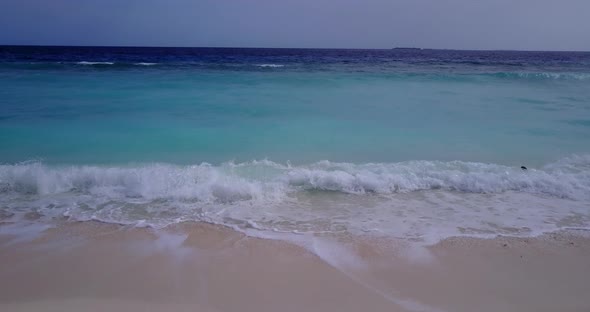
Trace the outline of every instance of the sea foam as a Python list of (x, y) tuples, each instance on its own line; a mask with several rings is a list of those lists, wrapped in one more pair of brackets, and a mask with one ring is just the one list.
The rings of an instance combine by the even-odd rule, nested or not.
[(372, 233), (432, 243), (443, 237), (462, 235), (487, 237), (497, 235), (534, 235), (566, 227), (590, 228), (588, 207), (590, 200), (590, 155), (565, 158), (540, 168), (523, 169), (503, 165), (468, 162), (414, 161), (395, 163), (376, 163), (358, 164), (323, 161), (306, 165), (281, 164), (266, 160), (241, 163), (207, 164), (184, 166), (168, 164), (150, 164), (127, 166), (54, 166), (37, 162), (0, 166), (0, 212), (14, 220), (32, 213), (51, 218), (64, 216), (78, 220), (91, 220), (158, 227), (185, 221), (202, 221), (226, 225), (236, 229), (303, 234), (351, 232)]
[(0, 191), (24, 194), (43, 195), (73, 192), (117, 198), (138, 197), (149, 199), (166, 198), (177, 198), (211, 202), (222, 202), (279, 200), (292, 193), (306, 191), (328, 191), (359, 195), (370, 194), (391, 194), (430, 190), (444, 190), (468, 193), (499, 193), (511, 191), (545, 195), (578, 200), (590, 200), (590, 156), (576, 156), (563, 159), (538, 169), (532, 168), (525, 171), (517, 167), (471, 162), (414, 161), (395, 163), (378, 163), (358, 164), (323, 161), (308, 165), (294, 166), (265, 161), (256, 161), (244, 163), (227, 163), (217, 166), (204, 163), (199, 165), (183, 166), (168, 164), (154, 164), (134, 166), (105, 167), (101, 166), (49, 166), (38, 162), (0, 166)]
[(93, 61), (95, 62), (89, 61), (81, 61), (76, 63), (76, 64), (81, 65), (114, 65), (114, 62), (105, 62)]

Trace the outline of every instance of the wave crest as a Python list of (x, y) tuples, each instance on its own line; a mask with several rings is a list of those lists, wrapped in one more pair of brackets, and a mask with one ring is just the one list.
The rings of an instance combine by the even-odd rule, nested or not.
[(148, 165), (137, 167), (109, 167), (87, 166), (49, 167), (39, 163), (7, 166), (0, 166), (0, 190), (4, 192), (14, 192), (22, 194), (39, 195), (47, 195), (65, 193), (77, 193), (105, 197), (113, 199), (128, 198), (140, 198), (151, 200), (170, 198), (208, 202), (230, 202), (244, 200), (255, 200), (270, 199), (276, 193), (272, 183), (264, 183), (253, 180), (249, 180), (238, 176), (226, 174), (221, 170), (207, 164), (185, 167), (162, 164)]
[(561, 72), (499, 72), (490, 75), (499, 78), (518, 79), (539, 80), (590, 80), (590, 73)]
[(114, 62), (109, 62), (89, 61), (81, 61), (76, 63), (76, 64), (81, 65), (114, 65)]
[(354, 164), (325, 161), (303, 166), (284, 165), (268, 161), (256, 161), (236, 164), (228, 163), (217, 166), (206, 164), (183, 166), (167, 164), (155, 164), (132, 167), (62, 166), (51, 167), (40, 163), (30, 163), (0, 166), (0, 191), (26, 195), (45, 195), (67, 193), (76, 193), (115, 199), (128, 198), (140, 198), (148, 200), (171, 198), (206, 202), (269, 201), (281, 200), (294, 193), (304, 191), (329, 191), (360, 195), (372, 193), (386, 195), (408, 192), (438, 189), (469, 193), (498, 193), (510, 191), (549, 195), (555, 197), (586, 200), (590, 198), (590, 156), (578, 156), (563, 159), (539, 169), (524, 171), (519, 168), (493, 164), (466, 162), (413, 161), (397, 163)]
[(354, 194), (374, 193), (385, 194), (437, 189), (470, 193), (497, 193), (512, 191), (551, 195), (557, 197), (577, 199), (588, 198), (587, 194), (590, 190), (590, 171), (586, 167), (590, 162), (588, 157), (567, 158), (557, 163), (546, 166), (544, 169), (523, 171), (519, 168), (499, 165), (456, 161), (452, 162), (417, 161), (389, 164), (373, 164), (357, 165), (325, 162), (317, 164), (311, 168), (296, 168), (288, 173), (288, 180), (290, 185), (299, 185), (309, 189), (314, 189), (344, 192)]
[(278, 64), (261, 64), (257, 65), (258, 67), (269, 68), (278, 68), (283, 67), (286, 65)]

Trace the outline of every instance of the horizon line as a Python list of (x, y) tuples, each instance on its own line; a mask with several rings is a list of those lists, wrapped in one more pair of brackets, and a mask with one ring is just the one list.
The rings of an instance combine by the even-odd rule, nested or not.
[(426, 51), (430, 50), (445, 51), (463, 51), (486, 52), (545, 52), (578, 53), (590, 53), (590, 51), (578, 50), (528, 50), (506, 49), (466, 49), (444, 48), (431, 48), (409, 47), (376, 48), (319, 48), (299, 47), (295, 48), (291, 47), (243, 47), (221, 46), (176, 46), (126, 45), (57, 45), (35, 44), (0, 44), (0, 47), (60, 47), (83, 48), (157, 48), (202, 49), (265, 49), (288, 50), (374, 50), (378, 51), (397, 50), (411, 50)]

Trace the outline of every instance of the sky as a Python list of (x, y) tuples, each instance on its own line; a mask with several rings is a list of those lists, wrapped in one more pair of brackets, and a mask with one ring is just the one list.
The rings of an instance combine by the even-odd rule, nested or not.
[(321, 48), (377, 48), (410, 47), (456, 49), (470, 49), (590, 51), (590, 0), (99, 0), (0, 0), (0, 44), (29, 45), (60, 45), (248, 47)]

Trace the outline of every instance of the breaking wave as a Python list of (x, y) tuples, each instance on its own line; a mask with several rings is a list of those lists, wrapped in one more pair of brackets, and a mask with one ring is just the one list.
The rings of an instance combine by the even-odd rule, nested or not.
[(87, 61), (80, 61), (82, 62), (78, 62), (75, 64), (82, 65), (113, 65), (116, 63), (112, 62), (103, 62), (93, 61), (95, 62)]
[(190, 68), (200, 70), (237, 71), (257, 71), (283, 68), (295, 71), (306, 71), (313, 72), (326, 70), (352, 74), (360, 72), (373, 72), (380, 77), (394, 79), (428, 79), (441, 80), (477, 81), (482, 78), (488, 78), (502, 80), (545, 81), (558, 81), (585, 82), (590, 81), (590, 72), (584, 71), (490, 71), (472, 68), (455, 69), (451, 71), (439, 70), (433, 71), (429, 68), (416, 72), (409, 72), (399, 71), (397, 67), (390, 68), (383, 66), (372, 67), (368, 65), (360, 68), (334, 65), (333, 64), (293, 63), (288, 66), (283, 64), (265, 63), (260, 64), (245, 62), (207, 62), (191, 61), (157, 62), (119, 61), (109, 60), (107, 61), (71, 61), (49, 62), (0, 62), (0, 68), (39, 70), (52, 70), (68, 68), (92, 68), (106, 70), (136, 69), (142, 67), (146, 69), (150, 68), (167, 69)]
[(413, 161), (397, 163), (378, 163), (358, 164), (324, 161), (302, 166), (275, 163), (267, 160), (242, 163), (226, 163), (216, 166), (205, 164), (182, 166), (167, 164), (150, 164), (131, 166), (51, 166), (36, 162), (0, 166), (0, 221), (19, 222), (39, 218), (46, 220), (66, 218), (79, 221), (94, 220), (111, 223), (159, 227), (186, 221), (201, 221), (224, 225), (239, 230), (304, 234), (309, 233), (373, 233), (433, 244), (443, 237), (462, 235), (484, 237), (499, 235), (529, 236), (565, 228), (589, 229), (588, 203), (590, 199), (590, 155), (565, 158), (537, 169), (522, 170), (518, 167), (468, 162)]
[(542, 80), (590, 80), (590, 73), (561, 72), (499, 72), (490, 75), (498, 78), (519, 79)]
[(153, 164), (129, 167), (73, 166), (49, 166), (38, 162), (0, 166), (0, 192), (17, 194), (42, 195), (70, 193), (105, 197), (110, 199), (141, 198), (149, 200), (173, 198), (206, 202), (267, 201), (279, 201), (297, 192), (316, 191), (327, 191), (358, 195), (375, 194), (387, 195), (428, 190), (444, 190), (468, 193), (500, 193), (509, 191), (539, 194), (561, 198), (585, 200), (590, 198), (590, 156), (576, 156), (563, 159), (538, 169), (521, 170), (520, 168), (501, 165), (458, 161), (449, 162), (431, 161), (414, 161), (395, 163), (380, 163), (358, 164), (323, 161), (308, 165), (296, 166), (275, 163), (267, 160), (242, 163), (227, 163), (217, 166), (206, 164), (183, 166), (168, 164)]

